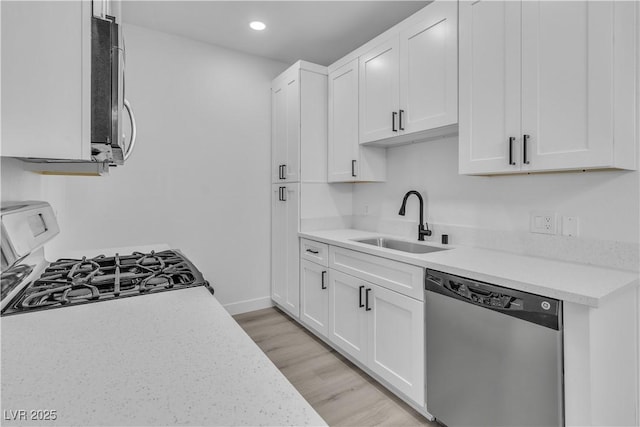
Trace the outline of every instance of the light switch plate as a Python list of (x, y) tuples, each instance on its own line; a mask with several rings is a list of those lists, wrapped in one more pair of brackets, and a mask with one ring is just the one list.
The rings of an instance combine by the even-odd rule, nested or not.
[(530, 212), (530, 232), (534, 233), (549, 234), (557, 234), (556, 218), (557, 216), (555, 212), (541, 211), (535, 212)]
[(578, 235), (578, 217), (572, 216), (562, 216), (562, 236), (577, 237)]

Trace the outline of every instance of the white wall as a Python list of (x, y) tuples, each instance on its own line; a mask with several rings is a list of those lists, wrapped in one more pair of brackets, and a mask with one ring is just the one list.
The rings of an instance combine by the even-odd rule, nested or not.
[(45, 196), (58, 212), (61, 234), (52, 242), (53, 250), (122, 246), (163, 242), (180, 249), (198, 266), (215, 289), (217, 298), (224, 304), (261, 298), (268, 302), (270, 285), (270, 83), (287, 65), (128, 24), (124, 29), (126, 41), (126, 92), (135, 112), (138, 126), (138, 143), (126, 166), (114, 168), (108, 177), (44, 177)]
[(457, 136), (387, 149), (388, 182), (354, 185), (354, 215), (364, 215), (367, 209), (370, 217), (380, 220), (403, 220), (418, 225), (418, 200), (409, 200), (406, 217), (397, 215), (405, 192), (412, 189), (418, 190), (425, 197), (427, 222), (512, 233), (522, 236), (529, 232), (529, 212), (536, 210), (554, 211), (560, 215), (579, 217), (579, 239), (588, 240), (627, 242), (637, 246), (640, 232), (639, 171), (607, 171), (478, 177), (457, 175), (458, 159)]
[(16, 159), (2, 157), (0, 165), (1, 183), (0, 197), (2, 201), (14, 201), (37, 200), (41, 200), (42, 196), (42, 176), (24, 171), (22, 166), (22, 162)]

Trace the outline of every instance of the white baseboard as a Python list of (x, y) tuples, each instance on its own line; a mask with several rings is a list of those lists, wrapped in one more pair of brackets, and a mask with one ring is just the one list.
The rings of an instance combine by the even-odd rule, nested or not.
[(262, 297), (253, 299), (236, 302), (227, 304), (223, 306), (231, 315), (234, 315), (257, 310), (272, 307), (273, 303), (270, 296), (265, 296), (267, 297)]

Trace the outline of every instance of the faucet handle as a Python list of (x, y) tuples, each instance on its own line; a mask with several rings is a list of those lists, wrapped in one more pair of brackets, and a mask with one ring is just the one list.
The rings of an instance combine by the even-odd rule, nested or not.
[(427, 222), (426, 221), (424, 227), (421, 223), (420, 226), (421, 234), (428, 236), (430, 236), (432, 235), (432, 231), (430, 230)]

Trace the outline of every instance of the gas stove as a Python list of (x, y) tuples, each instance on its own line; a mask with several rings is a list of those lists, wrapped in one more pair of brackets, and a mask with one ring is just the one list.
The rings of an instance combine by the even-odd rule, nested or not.
[(50, 264), (46, 267), (41, 276), (22, 289), (3, 310), (2, 315), (7, 315), (109, 300), (204, 285), (213, 293), (212, 289), (197, 269), (186, 257), (176, 250), (167, 250), (159, 252), (152, 251), (148, 253), (135, 252), (125, 255), (106, 256), (102, 255), (93, 258), (71, 259), (61, 259)]
[(212, 295), (213, 290), (200, 271), (178, 250), (169, 250), (166, 245), (161, 245), (161, 250), (155, 251), (147, 247), (139, 247), (115, 250), (106, 249), (107, 255), (62, 258), (50, 263), (45, 259), (43, 245), (54, 237), (59, 231), (56, 218), (50, 205), (44, 202), (3, 203), (0, 211), (2, 234), (0, 248), (2, 273), (0, 278), (1, 290), (2, 316), (92, 303), (200, 286), (205, 286)]

